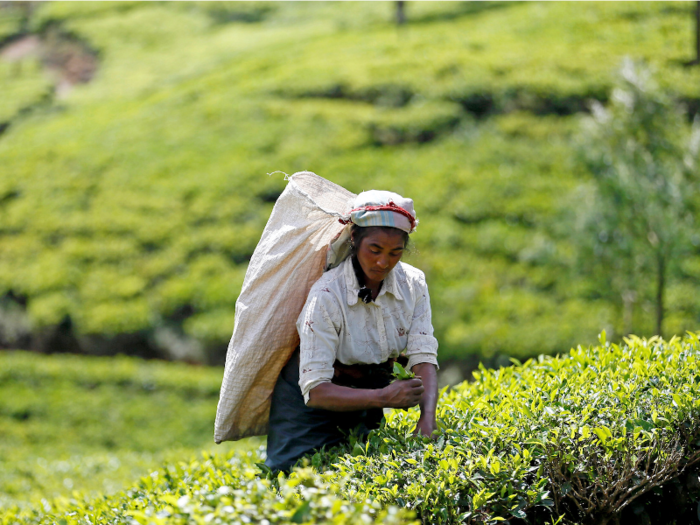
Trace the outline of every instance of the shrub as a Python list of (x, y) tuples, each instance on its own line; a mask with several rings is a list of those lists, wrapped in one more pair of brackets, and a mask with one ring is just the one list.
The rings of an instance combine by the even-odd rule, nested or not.
[(3, 125), (0, 134), (13, 118), (24, 112), (28, 112), (33, 104), (37, 104), (49, 97), (51, 88), (49, 83), (42, 73), (40, 63), (36, 61), (26, 61), (20, 65), (6, 61), (0, 61), (0, 83), (3, 87), (3, 96), (0, 100), (0, 121)]
[[(49, 499), (77, 491), (85, 495), (111, 493), (122, 489), (143, 473), (167, 460), (172, 461), (182, 456), (189, 457), (213, 444), (212, 431), (223, 368), (190, 367), (182, 363), (168, 363), (123, 357), (107, 358), (70, 355), (43, 355), (27, 352), (2, 351), (0, 355), (0, 509), (9, 505), (28, 506), (42, 498)], [(230, 446), (252, 446), (242, 442)]]
[(104, 524), (144, 525), (161, 523), (176, 524), (203, 523), (221, 524), (232, 523), (256, 523), (260, 524), (289, 523), (315, 524), (319, 523), (352, 524), (378, 523), (394, 525), (415, 523), (411, 518), (412, 513), (394, 506), (383, 508), (376, 502), (350, 501), (343, 498), (339, 485), (325, 482), (311, 469), (299, 469), (288, 478), (280, 478), (273, 489), (271, 481), (259, 477), (255, 461), (259, 459), (255, 454), (243, 455), (214, 456), (205, 454), (202, 459), (167, 466), (144, 477), (131, 488), (116, 495), (83, 502), (67, 499), (46, 503), (44, 511), (9, 512), (0, 520), (0, 524), (7, 525), (20, 521), (27, 524), (53, 522)]
[[(685, 488), (685, 507), (669, 511), (657, 523), (670, 524), (700, 495), (697, 484), (686, 483), (685, 474), (696, 473), (700, 456), (700, 339), (692, 333), (679, 340), (627, 338), (622, 345), (610, 344), (602, 334), (600, 346), (574, 349), (565, 357), (542, 357), (497, 370), (479, 369), (474, 380), (443, 391), (438, 407), (439, 435), (435, 441), (411, 435), (419, 413), (415, 410), (391, 412), (382, 428), (370, 434), (366, 442), (351, 438), (348, 445), (303, 458), (290, 476), (262, 476), (256, 465), (264, 455), (253, 453), (204, 455), (203, 459), (163, 466), (124, 492), (95, 499), (67, 498), (44, 502), (43, 509), (8, 512), (0, 524), (57, 522), (80, 523), (193, 523), (197, 522), (316, 523), (406, 522), (416, 513), (423, 523), (598, 524), (619, 523), (625, 511), (632, 511), (633, 520), (672, 500), (674, 489)], [(163, 376), (155, 384), (169, 381)]]
[(499, 520), (525, 520), (531, 523), (545, 523), (563, 516), (570, 521), (589, 523), (614, 522), (630, 503), (673, 479), (700, 460), (700, 376), (696, 375), (700, 357), (698, 335), (690, 334), (684, 339), (626, 339), (623, 345), (610, 344), (602, 334), (600, 347), (572, 349), (568, 357), (541, 357), (512, 367), (474, 372), (475, 380), (442, 392), (437, 414), (441, 435), (435, 442), (410, 436), (418, 416), (417, 410), (391, 412), (387, 423), (363, 445), (358, 443), (328, 456), (317, 454), (311, 459), (336, 482), (347, 481), (343, 491), (351, 497), (408, 507), (429, 523), (494, 523)]

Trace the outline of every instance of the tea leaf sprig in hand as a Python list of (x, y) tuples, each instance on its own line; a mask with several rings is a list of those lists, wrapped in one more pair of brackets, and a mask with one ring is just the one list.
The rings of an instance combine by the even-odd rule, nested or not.
[(392, 374), (395, 380), (402, 380), (411, 379), (416, 377), (414, 373), (406, 370), (400, 363), (394, 362), (393, 368), (393, 372)]

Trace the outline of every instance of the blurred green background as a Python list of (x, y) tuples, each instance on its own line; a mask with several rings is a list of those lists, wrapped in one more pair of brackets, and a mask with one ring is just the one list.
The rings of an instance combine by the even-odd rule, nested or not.
[(204, 451), (223, 453), (235, 450), (252, 450), (265, 441), (257, 438), (219, 445), (213, 443), (213, 425), (221, 380), (219, 369), (127, 357), (88, 357), (62, 354), (40, 358), (29, 352), (11, 351), (0, 353), (0, 520), (4, 510), (18, 506), (25, 509), (45, 508), (42, 500), (49, 502), (57, 498), (88, 498), (116, 492), (129, 483), (155, 470), (165, 462), (174, 463), (192, 458)]
[[(410, 261), (428, 274), (441, 357), (450, 361), (564, 352), (574, 344), (592, 342), (603, 327), (612, 338), (621, 333), (619, 304), (605, 298), (597, 282), (572, 270), (574, 248), (565, 221), (577, 203), (575, 190), (588, 176), (573, 159), (579, 119), (591, 98), (606, 102), (623, 56), (646, 59), (660, 70), (660, 81), (694, 108), (698, 103), (698, 69), (683, 66), (693, 51), (693, 3), (407, 3), (405, 25), (394, 23), (395, 3), (48, 3), (37, 5), (4, 5), (0, 35), (5, 41), (0, 73), (2, 135), (0, 139), (0, 285), (3, 346), (96, 354), (131, 353), (221, 364), (232, 329), (234, 305), (249, 260), (276, 197), (286, 184), (279, 173), (309, 169), (355, 192), (385, 187), (414, 198), (421, 221)], [(699, 264), (694, 261), (676, 275), (671, 286), (665, 331), (675, 334), (694, 327), (700, 310), (683, 290), (696, 285)], [(646, 336), (652, 332), (651, 295), (642, 292), (632, 331)]]
[[(695, 58), (695, 2), (513, 3), (485, 2), (404, 2), (405, 23), (397, 24), (397, 2), (0, 2), (0, 348), (107, 356), (122, 354), (221, 366), (233, 327), (234, 307), (248, 262), (276, 199), (286, 185), (282, 173), (310, 170), (353, 191), (388, 189), (413, 198), (420, 221), (407, 261), (427, 273), (444, 382), (459, 380), (480, 361), (495, 367), (542, 353), (563, 353), (576, 344), (592, 344), (603, 328), (612, 341), (629, 332), (648, 337), (656, 332), (654, 273), (640, 274), (631, 311), (602, 274), (581, 263), (583, 236), (576, 228), (583, 190), (594, 178), (579, 159), (582, 125), (594, 100), (609, 105), (623, 57), (646, 61), (661, 87), (682, 107), (688, 127), (700, 105), (700, 68), (687, 64)], [(207, 384), (182, 395), (190, 373), (179, 367), (156, 400), (140, 378), (143, 370), (185, 366), (117, 358), (114, 375), (95, 371), (91, 360), (6, 353), (0, 357), (0, 436), (9, 446), (0, 450), (0, 461), (17, 466), (27, 457), (75, 457), (73, 448), (120, 455), (114, 471), (156, 463), (124, 458), (177, 446), (198, 451), (209, 440), (222, 368), (194, 368)], [(168, 413), (192, 410), (186, 417), (197, 430), (171, 428), (172, 421), (154, 425), (146, 439), (122, 437), (143, 420), (131, 418), (109, 436), (81, 432), (81, 420), (60, 416), (41, 431), (65, 438), (18, 453), (33, 440), (28, 423), (46, 413), (66, 414), (91, 398), (99, 414), (117, 411), (98, 399), (127, 399), (134, 388)], [(666, 336), (696, 329), (700, 315), (700, 239), (691, 239), (689, 248), (667, 273), (663, 332)], [(0, 488), (16, 503), (24, 492), (71, 491), (76, 483), (46, 475), (50, 489), (22, 480), (8, 467)], [(45, 366), (79, 371), (80, 381), (37, 370)], [(45, 408), (23, 391), (63, 407)], [(89, 479), (83, 464), (72, 478)], [(145, 400), (140, 413), (153, 413)]]

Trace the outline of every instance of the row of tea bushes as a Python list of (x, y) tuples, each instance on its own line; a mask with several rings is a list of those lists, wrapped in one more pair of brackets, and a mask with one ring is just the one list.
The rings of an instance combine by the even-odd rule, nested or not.
[[(89, 495), (113, 493), (130, 485), (135, 479), (164, 462), (192, 456), (209, 447), (213, 448), (213, 425), (223, 369), (145, 360), (120, 356), (112, 358), (71, 355), (45, 355), (26, 352), (0, 351), (0, 511), (9, 506), (29, 506), (44, 498), (48, 499), (77, 492)], [(241, 444), (226, 444), (226, 451)]]
[(628, 338), (623, 345), (610, 344), (602, 334), (600, 346), (574, 349), (565, 357), (543, 357), (500, 370), (480, 369), (473, 381), (442, 392), (438, 410), (440, 434), (435, 441), (411, 435), (418, 411), (392, 411), (385, 426), (371, 434), (365, 443), (352, 439), (348, 445), (305, 458), (290, 476), (262, 476), (255, 464), (261, 460), (255, 453), (211, 456), (189, 464), (167, 465), (119, 495), (91, 501), (57, 501), (43, 511), (9, 516), (2, 524), (65, 520), (70, 523), (197, 523), (201, 522), (308, 523), (399, 522), (412, 519), (411, 511), (424, 523), (596, 524), (607, 523), (645, 523), (656, 512), (654, 524), (689, 523), (700, 498), (698, 483), (685, 485), (681, 504), (668, 489), (692, 471), (696, 478), (700, 453), (700, 339), (693, 333), (672, 340)]
[[(661, 80), (682, 98), (694, 98), (700, 69), (680, 66), (690, 53), (692, 5), (685, 3), (507, 3), (415, 2), (407, 5), (408, 23), (396, 32), (392, 3), (257, 4), (43, 2), (36, 8), (30, 29), (38, 34), (53, 26), (85, 42), (99, 54), (99, 67), (92, 81), (47, 105), (19, 112), (43, 90), (43, 74), (35, 62), (22, 64), (22, 77), (13, 74), (14, 64), (0, 63), (0, 123), (15, 114), (0, 141), (0, 322), (13, 328), (0, 333), (0, 345), (53, 351), (57, 338), (66, 350), (90, 353), (126, 352), (220, 363), (233, 325), (235, 303), (249, 259), (277, 195), (285, 188), (282, 175), (267, 177), (269, 172), (309, 169), (356, 192), (375, 187), (414, 197), (421, 222), (411, 263), (426, 271), (443, 359), (507, 361), (506, 355), (522, 359), (593, 341), (600, 328), (616, 329), (621, 323), (613, 300), (601, 296), (599, 283), (571, 272), (573, 253), (565, 214), (577, 208), (572, 193), (585, 178), (571, 163), (577, 116), (590, 97), (605, 99), (622, 56), (646, 57), (659, 68)], [(696, 269), (669, 280), (667, 333), (683, 333), (698, 318)], [(645, 312), (652, 291), (640, 289), (633, 327), (639, 333), (652, 333), (652, 317)], [(4, 295), (21, 305), (23, 318), (1, 304)], [(108, 339), (133, 335), (109, 348)], [(697, 256), (685, 262), (697, 269)], [(165, 329), (174, 336), (157, 337)]]
[[(602, 334), (600, 347), (573, 349), (567, 357), (541, 357), (513, 367), (475, 372), (475, 381), (442, 393), (437, 415), (442, 435), (433, 443), (410, 437), (419, 413), (394, 411), (385, 427), (373, 435), (366, 445), (355, 444), (338, 457), (313, 456), (318, 467), (331, 464), (332, 480), (346, 480), (345, 493), (350, 497), (409, 507), (430, 523), (521, 521), (543, 523), (560, 518), (583, 523), (605, 523), (626, 509), (634, 509), (636, 519), (649, 510), (632, 502), (660, 503), (646, 497), (700, 461), (700, 343), (694, 334), (672, 340), (628, 338), (622, 346), (608, 343)], [(665, 523), (670, 523), (688, 509), (667, 510)]]
[(45, 504), (45, 511), (25, 511), (6, 514), (0, 521), (1, 525), (45, 523), (150, 525), (155, 524), (177, 525), (207, 523), (213, 524), (254, 523), (263, 525), (279, 523), (306, 523), (360, 524), (379, 523), (391, 525), (406, 524), (417, 525), (412, 512), (392, 506), (384, 508), (377, 502), (365, 501), (350, 501), (345, 498), (339, 485), (326, 482), (310, 468), (297, 470), (288, 478), (281, 478), (273, 482), (259, 477), (259, 470), (255, 463), (260, 457), (250, 453), (230, 456), (204, 454), (202, 459), (176, 465), (167, 465), (143, 478), (131, 488), (113, 496), (98, 498), (88, 502), (64, 499)]
[[(162, 79), (182, 81), (212, 69), (233, 68), (236, 76), (227, 78), (229, 88), (247, 97), (260, 94), (364, 101), (385, 107), (401, 107), (415, 98), (455, 100), (476, 114), (520, 108), (540, 113), (570, 114), (585, 108), (586, 99), (606, 96), (611, 85), (609, 75), (624, 54), (645, 57), (667, 70), (661, 81), (687, 97), (696, 97), (697, 70), (682, 67), (682, 61), (692, 58), (692, 5), (684, 2), (645, 2), (584, 5), (577, 9), (570, 5), (413, 3), (407, 7), (408, 22), (397, 35), (392, 4), (374, 4), (353, 8), (328, 3), (322, 7), (311, 5), (211, 5), (189, 2), (167, 5), (111, 2), (99, 7), (50, 4), (37, 10), (31, 27), (38, 32), (54, 23), (88, 41), (104, 58), (100, 94), (109, 98), (132, 96)], [(113, 82), (129, 74), (129, 85)], [(86, 100), (97, 100), (98, 92), (86, 93)], [(225, 11), (226, 24), (214, 19)], [(146, 63), (128, 63), (129, 55)], [(168, 46), (178, 51), (171, 54), (161, 52)]]

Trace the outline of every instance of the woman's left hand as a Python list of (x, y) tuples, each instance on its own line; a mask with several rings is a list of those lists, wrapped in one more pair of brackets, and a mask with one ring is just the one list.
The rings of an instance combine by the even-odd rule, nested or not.
[(418, 422), (414, 431), (414, 435), (418, 434), (436, 439), (438, 435), (437, 431), (437, 427), (435, 419), (430, 417), (426, 418), (421, 417)]

